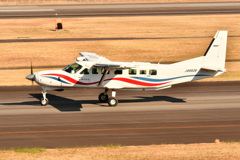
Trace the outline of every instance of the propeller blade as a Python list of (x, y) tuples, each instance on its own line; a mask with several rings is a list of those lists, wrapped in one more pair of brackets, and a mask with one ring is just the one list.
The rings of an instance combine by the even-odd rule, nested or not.
[[(31, 61), (31, 75), (33, 75), (33, 71), (32, 60)], [(32, 87), (34, 84), (35, 75), (32, 80)]]
[(26, 79), (33, 81), (32, 82), (32, 87), (34, 85), (35, 77), (34, 73), (33, 72), (32, 60), (31, 62), (31, 74), (27, 76), (26, 75)]
[(33, 74), (33, 70), (32, 63), (32, 59), (31, 61), (31, 74)]

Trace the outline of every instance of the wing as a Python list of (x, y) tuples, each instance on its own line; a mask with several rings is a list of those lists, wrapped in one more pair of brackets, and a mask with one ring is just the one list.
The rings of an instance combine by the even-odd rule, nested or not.
[(135, 62), (131, 63), (117, 62), (113, 62), (104, 57), (100, 56), (95, 53), (85, 52), (81, 52), (79, 53), (83, 58), (84, 56), (84, 61), (88, 61), (95, 62), (97, 63), (93, 66), (99, 68), (103, 68), (112, 69), (110, 68), (117, 69), (127, 69), (134, 68), (136, 67)]
[(107, 63), (111, 62), (111, 61), (104, 57), (100, 56), (95, 53), (85, 52), (81, 52), (79, 53), (83, 58), (84, 56), (87, 61), (98, 62), (103, 63)]
[(105, 68), (112, 69), (110, 68), (115, 69), (127, 69), (134, 68), (137, 66), (130, 64), (122, 64), (118, 63), (120, 64), (116, 63), (98, 63), (94, 65), (94, 67), (101, 68)]

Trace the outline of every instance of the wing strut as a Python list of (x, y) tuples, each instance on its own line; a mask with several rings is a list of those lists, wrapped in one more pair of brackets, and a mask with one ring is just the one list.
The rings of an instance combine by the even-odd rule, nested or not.
[(105, 67), (107, 68), (104, 68), (104, 72), (98, 85), (99, 86), (101, 86), (103, 81), (104, 81), (105, 78), (109, 70), (109, 67)]

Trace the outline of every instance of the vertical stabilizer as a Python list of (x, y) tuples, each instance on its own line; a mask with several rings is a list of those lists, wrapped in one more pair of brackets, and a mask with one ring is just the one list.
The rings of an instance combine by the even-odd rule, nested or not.
[(206, 52), (205, 52), (203, 61), (203, 65), (202, 69), (212, 70), (217, 71), (225, 71), (225, 65), (226, 53), (227, 41), (227, 37), (228, 31), (218, 31), (215, 35)]

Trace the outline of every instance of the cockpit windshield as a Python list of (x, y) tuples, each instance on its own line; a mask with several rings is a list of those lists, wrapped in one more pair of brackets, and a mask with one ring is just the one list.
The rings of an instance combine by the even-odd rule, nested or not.
[(69, 65), (62, 69), (65, 71), (69, 73), (74, 74), (78, 72), (82, 67), (82, 66), (77, 63), (73, 63)]

